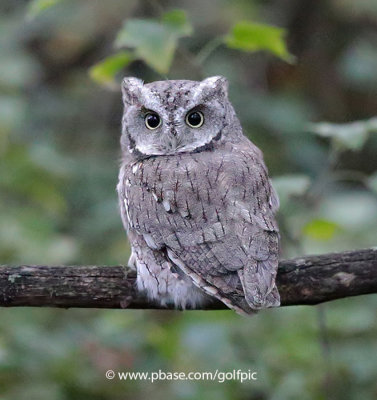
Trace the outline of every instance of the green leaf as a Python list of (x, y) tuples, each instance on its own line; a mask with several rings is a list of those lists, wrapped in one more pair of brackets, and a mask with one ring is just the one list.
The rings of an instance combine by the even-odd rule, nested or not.
[(377, 54), (375, 50), (375, 45), (368, 39), (364, 37), (355, 40), (352, 45), (346, 49), (338, 61), (338, 69), (340, 77), (340, 80), (347, 84), (348, 87), (359, 90), (370, 90), (371, 87), (376, 88), (377, 82), (376, 69), (377, 71)]
[(90, 68), (89, 73), (90, 77), (95, 81), (103, 85), (112, 87), (115, 83), (115, 76), (118, 72), (131, 63), (134, 59), (133, 54), (127, 51), (122, 51), (108, 57), (102, 61), (96, 64)]
[(136, 58), (141, 59), (158, 72), (165, 75), (169, 70), (172, 62), (179, 38), (190, 35), (192, 31), (192, 27), (187, 20), (185, 12), (181, 10), (174, 10), (165, 14), (160, 21), (155, 20), (133, 19), (126, 21), (123, 27), (118, 34), (115, 43), (116, 48), (127, 47), (134, 49)]
[[(377, 225), (377, 204), (375, 196), (371, 193), (364, 190), (357, 190), (355, 187), (351, 190), (340, 190), (331, 192), (323, 199), (318, 208), (318, 214), (324, 218), (332, 221), (338, 224), (351, 233), (356, 236), (361, 232), (367, 232), (371, 228), (375, 229)], [(355, 236), (355, 240), (359, 239)]]
[(305, 194), (310, 185), (310, 179), (308, 176), (300, 174), (289, 174), (281, 176), (272, 179), (273, 186), (276, 190), (278, 194), (280, 202), (281, 209), (283, 209), (289, 205), (292, 197), (297, 197), (301, 196)]
[(254, 52), (263, 50), (271, 53), (283, 59), (288, 62), (294, 62), (294, 57), (288, 52), (284, 38), (286, 33), (285, 29), (280, 28), (268, 25), (248, 22), (238, 22), (232, 29), (231, 33), (225, 37), (225, 42), (228, 47), (248, 52)]
[(340, 150), (360, 150), (364, 145), (369, 136), (369, 134), (377, 132), (377, 118), (373, 118), (365, 121), (357, 121), (345, 124), (319, 123), (309, 124), (309, 131), (320, 136), (331, 138), (334, 146)]
[(323, 219), (314, 219), (304, 226), (303, 231), (304, 234), (312, 239), (325, 241), (331, 239), (336, 233), (340, 231), (340, 226), (333, 222)]
[(183, 35), (187, 35), (187, 36), (191, 34), (193, 30), (191, 25), (187, 19), (186, 13), (184, 10), (176, 9), (165, 13), (162, 17), (162, 23), (171, 29), (177, 31), (178, 34)]
[(53, 6), (61, 1), (62, 0), (32, 0), (29, 4), (28, 12), (27, 16), (30, 20), (36, 17), (41, 13), (52, 6)]
[(285, 175), (277, 177), (273, 179), (273, 184), (279, 195), (284, 197), (291, 196), (299, 196), (304, 194), (310, 185), (310, 179), (308, 176), (300, 174), (293, 174), (289, 175)]

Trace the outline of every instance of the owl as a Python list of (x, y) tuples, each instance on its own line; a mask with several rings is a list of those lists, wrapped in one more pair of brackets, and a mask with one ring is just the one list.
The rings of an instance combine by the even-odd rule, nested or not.
[(240, 314), (253, 314), (259, 309), (281, 305), (275, 281), (278, 265), (279, 237), (275, 214), (279, 205), (278, 197), (271, 184), (261, 151), (243, 135), (242, 128), (228, 97), (228, 83), (224, 77), (216, 76), (201, 81), (179, 80), (166, 80), (144, 84), (142, 80), (131, 77), (123, 79), (122, 88), (124, 107), (121, 139), (122, 161), (117, 188), (121, 215), (131, 246), (129, 266), (137, 270), (137, 288), (162, 305), (173, 304), (179, 309), (201, 307), (215, 298)]

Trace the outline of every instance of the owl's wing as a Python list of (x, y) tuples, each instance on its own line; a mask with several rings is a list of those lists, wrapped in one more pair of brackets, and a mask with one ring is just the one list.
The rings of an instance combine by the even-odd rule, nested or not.
[(192, 279), (193, 283), (211, 295), (216, 297), (235, 310), (250, 313), (254, 310), (279, 305), (280, 301), (275, 282), (278, 263), (278, 231), (274, 216), (275, 211), (278, 207), (278, 199), (270, 184), (260, 151), (248, 141), (237, 147), (233, 146), (218, 154), (207, 152), (183, 156), (176, 160), (166, 158), (164, 168), (155, 160), (142, 163), (129, 182), (129, 186), (138, 185), (138, 190), (128, 191), (129, 203), (139, 205), (127, 211), (131, 228), (143, 235), (146, 242), (151, 248), (163, 250), (170, 261)]

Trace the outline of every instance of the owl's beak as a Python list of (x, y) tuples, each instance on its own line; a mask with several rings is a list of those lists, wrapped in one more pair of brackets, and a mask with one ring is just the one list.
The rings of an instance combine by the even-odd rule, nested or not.
[(176, 136), (170, 135), (169, 142), (169, 144), (172, 150), (176, 150), (179, 144)]
[(177, 138), (177, 131), (175, 127), (173, 125), (169, 130), (169, 143), (170, 147), (172, 150), (176, 150), (179, 144), (179, 142)]

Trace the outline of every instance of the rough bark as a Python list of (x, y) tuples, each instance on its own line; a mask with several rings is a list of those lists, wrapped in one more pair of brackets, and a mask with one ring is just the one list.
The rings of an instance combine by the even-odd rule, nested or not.
[[(40, 265), (30, 266), (26, 265), (14, 266), (1, 265), (0, 270), (0, 306), (6, 307), (23, 306), (50, 307), (113, 308), (153, 309), (162, 307), (150, 301), (142, 294), (135, 290), (135, 272), (124, 266), (46, 266)], [(377, 248), (305, 257), (280, 261), (277, 282), (283, 306), (294, 305), (312, 305), (341, 298), (373, 293), (377, 293)], [(215, 301), (204, 308), (208, 310), (221, 309), (227, 308), (220, 302)]]

